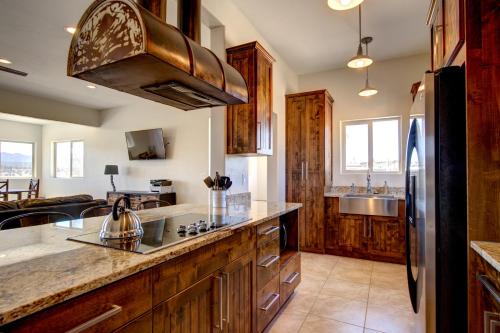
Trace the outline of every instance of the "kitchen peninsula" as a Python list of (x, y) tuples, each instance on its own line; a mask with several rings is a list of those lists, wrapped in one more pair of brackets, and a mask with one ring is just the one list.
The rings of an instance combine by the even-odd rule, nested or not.
[[(302, 205), (291, 203), (253, 202), (249, 205), (231, 206), (226, 214), (249, 217), (248, 221), (201, 236), (146, 255), (70, 241), (66, 238), (99, 231), (103, 218), (92, 218), (3, 231), (0, 237), (0, 326), (1, 332), (92, 332), (97, 331), (130, 332), (164, 332), (188, 325), (201, 331), (213, 329), (239, 331), (237, 325), (244, 325), (244, 331), (262, 331), (291, 294), (300, 281), (300, 254), (298, 250), (298, 210)], [(144, 223), (163, 217), (172, 217), (190, 213), (207, 214), (220, 214), (203, 205), (182, 204), (137, 212)], [(284, 224), (288, 228), (286, 246), (280, 246), (280, 234)]]

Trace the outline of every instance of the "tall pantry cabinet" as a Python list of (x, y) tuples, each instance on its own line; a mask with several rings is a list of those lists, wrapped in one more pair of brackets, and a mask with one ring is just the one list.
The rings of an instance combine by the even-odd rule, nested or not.
[(320, 253), (324, 253), (324, 192), (326, 186), (331, 186), (332, 178), (332, 112), (333, 100), (327, 90), (314, 91), (287, 95), (286, 100), (286, 202), (301, 202), (304, 208), (299, 211), (300, 244), (301, 250)]

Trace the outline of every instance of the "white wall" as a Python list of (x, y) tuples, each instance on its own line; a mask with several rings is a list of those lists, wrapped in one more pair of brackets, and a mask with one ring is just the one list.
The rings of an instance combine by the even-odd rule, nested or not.
[(98, 110), (91, 109), (41, 97), (29, 95), (22, 93), (0, 89), (0, 112), (10, 114), (41, 119), (66, 122), (94, 126), (99, 126), (100, 122), (100, 115)]
[[(80, 193), (88, 193), (99, 198), (104, 198), (107, 191), (111, 190), (109, 176), (104, 175), (104, 165), (109, 164), (118, 164), (120, 175), (114, 178), (118, 190), (149, 190), (149, 179), (167, 178), (172, 179), (178, 196), (178, 202), (206, 203), (208, 197), (207, 190), (202, 181), (208, 173), (208, 128), (209, 109), (186, 112), (151, 102), (145, 102), (140, 104), (102, 111), (102, 124), (100, 128), (59, 123), (44, 125), (43, 136), (43, 195), (47, 197)], [(82, 139), (85, 143), (85, 176), (81, 179), (57, 179), (52, 176), (52, 144), (55, 140)], [(166, 160), (146, 161), (129, 161), (124, 132), (162, 127), (168, 143)]]
[[(42, 159), (42, 126), (37, 124), (31, 124), (14, 121), (11, 121), (0, 119), (0, 140), (14, 141), (29, 142), (33, 142), (35, 145), (35, 158), (34, 177), (40, 177), (42, 173), (41, 163)], [(9, 188), (28, 188), (29, 179), (11, 179), (9, 183)], [(9, 198), (14, 200), (14, 197)]]
[[(358, 186), (366, 186), (366, 174), (341, 174), (340, 121), (391, 116), (402, 116), (402, 148), (406, 145), (405, 141), (409, 126), (409, 111), (412, 103), (410, 88), (413, 83), (421, 80), (425, 72), (429, 67), (429, 58), (427, 54), (413, 56), (385, 61), (375, 61), (370, 68), (370, 84), (378, 89), (379, 94), (369, 97), (358, 97), (357, 92), (364, 87), (365, 79), (365, 74), (364, 70), (341, 69), (325, 72), (299, 76), (300, 91), (304, 91), (320, 89), (328, 89), (334, 99), (333, 116), (333, 185), (348, 186), (354, 183)], [(389, 186), (404, 187), (404, 176), (402, 172), (396, 175), (380, 174), (373, 174), (372, 179), (372, 186), (383, 186), (384, 179), (388, 181)], [(404, 162), (404, 149), (402, 149), (402, 159)]]
[[(273, 66), (273, 112), (277, 114), (272, 127), (277, 127), (277, 134), (273, 139), (275, 140), (273, 156), (257, 163), (251, 163), (252, 167), (260, 167), (248, 173), (249, 183), (253, 184), (247, 188), (262, 188), (257, 183), (267, 183), (267, 201), (285, 200), (285, 94), (298, 91), (298, 77), (263, 37), (248, 19), (231, 0), (203, 0), (202, 5), (219, 21), (225, 26), (225, 44), (226, 48), (257, 40), (276, 60)], [(229, 156), (226, 160), (226, 171), (235, 170), (234, 165), (240, 163), (239, 161), (228, 161), (233, 158)], [(238, 173), (238, 179), (245, 177), (246, 169), (240, 169)], [(263, 198), (264, 194), (251, 193), (253, 198)], [(267, 172), (261, 167), (267, 163)], [(242, 184), (242, 191), (246, 186)]]

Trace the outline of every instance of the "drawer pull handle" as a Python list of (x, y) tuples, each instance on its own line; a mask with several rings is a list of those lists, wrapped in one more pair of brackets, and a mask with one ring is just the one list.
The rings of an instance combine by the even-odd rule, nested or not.
[(293, 283), (296, 279), (296, 278), (300, 276), (300, 273), (299, 272), (295, 272), (291, 274), (287, 280), (283, 281), (283, 283), (288, 284), (293, 284)]
[(260, 307), (260, 310), (268, 312), (272, 306), (279, 300), (280, 295), (278, 293), (274, 293), (273, 292), (271, 301), (269, 301), (267, 305), (263, 307)]
[(65, 332), (68, 333), (77, 333), (82, 332), (98, 324), (99, 323), (116, 315), (122, 311), (122, 307), (117, 305), (113, 304), (111, 309), (85, 322)]
[(494, 285), (490, 282), (489, 278), (485, 275), (477, 275), (477, 278), (479, 281), (485, 288), (493, 297), (494, 300), (499, 304), (500, 304), (500, 294), (496, 289)]
[(274, 255), (276, 256), (271, 256), (270, 259), (267, 260), (267, 262), (260, 264), (257, 265), (260, 267), (268, 269), (266, 268), (268, 268), (275, 263), (280, 259), (280, 256), (278, 256)]
[(277, 231), (279, 231), (280, 227), (278, 226), (274, 226), (268, 229), (264, 232), (260, 233), (259, 235), (267, 236)]

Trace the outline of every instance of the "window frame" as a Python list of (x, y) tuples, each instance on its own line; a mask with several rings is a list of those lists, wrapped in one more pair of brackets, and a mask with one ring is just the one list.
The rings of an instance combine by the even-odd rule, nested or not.
[[(0, 140), (0, 153), (1, 151), (1, 144), (2, 142), (15, 143), (27, 144), (31, 144), (32, 148), (32, 173), (31, 177), (25, 177), (5, 176), (1, 176), (2, 179), (14, 179), (19, 180), (36, 178), (38, 176), (36, 170), (36, 142), (29, 141), (11, 140), (2, 140), (4, 139)], [(1, 155), (0, 157), (0, 166), (1, 164)]]
[[(52, 142), (52, 150), (53, 154), (52, 159), (52, 178), (61, 179), (81, 179), (85, 178), (85, 143), (83, 139), (74, 139), (70, 140), (58, 140)], [(70, 168), (69, 177), (63, 177), (57, 176), (57, 171), (56, 173), (57, 167), (57, 144), (61, 143), (70, 143)], [(82, 176), (73, 176), (73, 143), (80, 141), (83, 145)]]
[[(369, 171), (374, 174), (394, 174), (392, 175), (402, 174), (402, 116), (389, 116), (385, 117), (372, 118), (353, 120), (346, 120), (340, 121), (340, 130), (341, 136), (340, 140), (341, 160), (340, 170), (342, 174), (365, 174)], [(383, 121), (386, 120), (398, 120), (398, 150), (399, 156), (398, 171), (373, 171), (373, 123), (379, 121)], [(346, 157), (346, 126), (351, 125), (360, 125), (364, 124), (368, 125), (368, 168), (363, 170), (347, 170), (345, 165)]]

